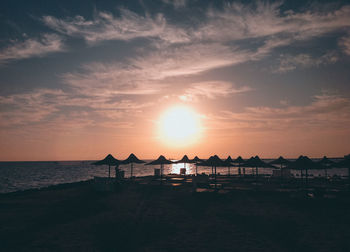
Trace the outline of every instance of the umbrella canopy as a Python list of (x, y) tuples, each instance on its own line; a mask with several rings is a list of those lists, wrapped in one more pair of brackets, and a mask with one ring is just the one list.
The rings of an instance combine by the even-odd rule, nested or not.
[(279, 158), (274, 160), (269, 163), (271, 164), (275, 164), (280, 165), (281, 170), (284, 164), (284, 166), (285, 166), (291, 163), (290, 162), (290, 161), (286, 159), (281, 156)]
[(228, 169), (228, 174), (230, 177), (230, 168), (233, 164), (232, 163), (233, 161), (231, 157), (232, 156), (228, 156), (228, 157), (224, 162), (226, 165)]
[(208, 166), (217, 167), (217, 166), (221, 167), (225, 167), (226, 165), (226, 163), (220, 159), (217, 155), (213, 155), (215, 156), (212, 156), (207, 160), (198, 164), (198, 165), (203, 166)]
[(264, 168), (275, 168), (275, 167), (262, 161), (259, 157), (260, 156), (254, 156), (256, 157), (252, 157), (246, 161), (243, 165), (243, 166), (248, 167), (255, 167), (256, 169), (256, 177), (258, 174), (258, 169), (259, 167)]
[(91, 164), (96, 165), (108, 165), (109, 167), (109, 178), (110, 176), (110, 166), (113, 165), (119, 165), (120, 163), (120, 161), (116, 159), (110, 154), (108, 154), (104, 159), (93, 163)]
[(139, 159), (132, 153), (131, 153), (128, 158), (120, 162), (123, 164), (138, 163), (144, 163), (146, 162)]
[(215, 189), (217, 188), (216, 171), (217, 166), (221, 167), (225, 167), (226, 165), (227, 164), (216, 155), (215, 155), (213, 156), (212, 156), (207, 160), (200, 163), (197, 165), (204, 166), (211, 166), (212, 168), (212, 173), (213, 175), (213, 170), (215, 171), (214, 175), (215, 181), (214, 179), (215, 185)]
[(175, 162), (173, 163), (186, 163), (184, 164), (189, 163), (195, 163), (195, 161), (189, 159), (187, 155), (184, 155), (182, 159)]
[(288, 165), (288, 169), (289, 168), (300, 170), (304, 170), (311, 169), (320, 168), (322, 167), (318, 164), (314, 162), (309, 158), (307, 156), (303, 156), (301, 155), (296, 161), (292, 162)]
[(345, 168), (349, 168), (350, 170), (350, 155), (344, 156), (344, 159), (341, 161), (335, 164), (336, 167)]
[[(234, 161), (233, 159), (233, 163), (239, 164), (238, 165), (238, 173), (240, 177), (241, 175), (241, 164), (243, 164), (245, 162), (241, 156), (238, 156)], [(245, 170), (242, 171), (245, 173)]]
[(232, 166), (233, 160), (230, 155), (229, 157), (228, 155), (228, 158), (224, 161), (227, 166)]
[(254, 156), (256, 157), (252, 157), (246, 161), (245, 162), (243, 165), (243, 166), (250, 167), (254, 167), (271, 168), (275, 168), (274, 166), (267, 163), (266, 163), (259, 158), (259, 156)]
[(198, 164), (204, 161), (200, 159), (199, 160), (198, 156), (196, 156), (190, 161), (194, 163), (195, 163), (196, 168), (195, 173), (197, 177), (198, 171)]
[(145, 164), (148, 165), (160, 165), (161, 180), (160, 181), (162, 185), (163, 168), (164, 164), (172, 164), (173, 162), (169, 160), (168, 160), (162, 155), (160, 156), (159, 157), (159, 158), (155, 160)]
[(194, 163), (199, 163), (204, 161), (200, 159), (199, 160), (198, 156), (195, 156), (194, 159), (190, 160)]
[(127, 159), (120, 162), (123, 164), (131, 164), (130, 168), (130, 172), (131, 174), (130, 176), (132, 179), (133, 175), (133, 164), (136, 163), (145, 163), (145, 161), (139, 160), (132, 152)]
[(233, 163), (243, 164), (245, 162), (240, 155), (239, 157), (234, 160), (233, 159)]
[(120, 161), (119, 160), (114, 158), (111, 154), (108, 154), (104, 159), (93, 163), (91, 164), (96, 165), (116, 165), (120, 163)]
[(324, 167), (329, 167), (327, 168), (331, 167), (336, 163), (325, 156), (319, 161), (318, 162), (319, 164)]
[(326, 178), (328, 177), (327, 170), (328, 169), (333, 168), (335, 166), (335, 162), (329, 159), (325, 156), (321, 159), (321, 160), (317, 162), (318, 164), (322, 166), (325, 172), (325, 176)]
[(170, 164), (174, 163), (172, 161), (168, 160), (162, 155), (160, 156), (159, 157), (159, 158), (155, 160), (148, 163), (145, 164), (147, 165), (159, 165)]

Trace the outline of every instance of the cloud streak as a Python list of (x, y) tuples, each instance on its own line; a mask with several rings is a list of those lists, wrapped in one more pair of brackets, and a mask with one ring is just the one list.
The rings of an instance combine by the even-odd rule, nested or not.
[(235, 88), (231, 83), (222, 81), (210, 81), (206, 82), (196, 83), (191, 83), (190, 87), (186, 89), (184, 94), (178, 97), (182, 100), (185, 101), (196, 101), (200, 98), (202, 97), (211, 99), (215, 99), (219, 97), (223, 97), (228, 96), (233, 94), (237, 94), (247, 92), (252, 90), (250, 87), (244, 86), (240, 88)]
[(247, 107), (243, 112), (237, 113), (229, 111), (223, 111), (220, 116), (207, 115), (210, 127), (218, 129), (256, 130), (269, 131), (282, 130), (301, 129), (305, 130), (309, 129), (318, 130), (348, 130), (347, 126), (350, 122), (350, 99), (336, 95), (323, 94), (314, 96), (312, 101), (309, 105), (301, 106), (286, 106), (282, 108), (276, 108), (264, 106), (258, 107)]
[(99, 11), (96, 12), (92, 20), (87, 20), (81, 16), (76, 16), (72, 18), (59, 19), (52, 16), (44, 16), (42, 20), (47, 26), (56, 31), (74, 37), (80, 37), (87, 41), (90, 44), (95, 44), (101, 41), (108, 40), (123, 40), (127, 41), (137, 38), (158, 38), (164, 41), (172, 43), (186, 42), (188, 40), (186, 32), (179, 28), (169, 25), (162, 14), (158, 14), (154, 18), (149, 15), (141, 16), (129, 10), (121, 8), (120, 10), (120, 17), (116, 17), (112, 14), (107, 12)]
[(50, 53), (65, 51), (64, 50), (63, 38), (55, 34), (44, 34), (38, 39), (27, 39), (22, 42), (17, 41), (11, 42), (13, 43), (0, 51), (0, 64), (8, 62), (8, 61), (28, 58), (35, 57), (41, 57)]
[(336, 63), (339, 59), (339, 57), (337, 53), (333, 51), (332, 52), (328, 52), (325, 54), (319, 57), (312, 57), (311, 55), (307, 54), (302, 54), (292, 55), (288, 54), (284, 55), (280, 55), (279, 62), (280, 60), (279, 65), (277, 68), (273, 69), (272, 68), (273, 72), (282, 73), (292, 71), (298, 68), (303, 68), (318, 67), (324, 65), (332, 64)]

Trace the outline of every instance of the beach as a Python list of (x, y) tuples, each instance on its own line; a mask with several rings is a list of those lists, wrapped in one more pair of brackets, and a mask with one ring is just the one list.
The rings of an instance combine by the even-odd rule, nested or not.
[(293, 194), (286, 192), (251, 190), (231, 190), (225, 193), (211, 192), (193, 193), (190, 185), (172, 186), (161, 186), (157, 184), (143, 184), (139, 182), (126, 182), (112, 192), (97, 192), (89, 181), (53, 186), (46, 188), (4, 194), (0, 194), (0, 233), (2, 251), (211, 251), (350, 251), (350, 194), (344, 190), (335, 197), (307, 197), (303, 194)]

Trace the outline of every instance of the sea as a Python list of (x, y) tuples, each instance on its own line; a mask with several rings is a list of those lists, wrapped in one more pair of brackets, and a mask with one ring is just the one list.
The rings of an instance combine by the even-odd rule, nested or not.
[[(91, 163), (96, 161), (84, 161), (67, 161), (9, 162), (0, 162), (0, 193), (5, 193), (47, 187), (53, 185), (76, 182), (90, 180), (96, 176), (103, 177), (108, 177), (108, 165), (96, 166)], [(194, 174), (196, 167), (194, 164), (187, 164), (179, 163), (179, 164), (164, 165), (164, 174), (179, 174), (181, 168), (186, 168), (186, 174)], [(134, 176), (145, 176), (154, 175), (154, 169), (159, 169), (159, 165), (157, 166), (138, 164), (134, 164), (133, 173)], [(342, 178), (348, 177), (348, 169), (344, 168), (334, 168), (327, 171), (328, 176), (332, 176), (336, 175)], [(325, 170), (309, 170), (309, 175), (312, 177), (325, 176)], [(259, 173), (268, 176), (272, 175), (273, 169), (269, 168), (259, 168)], [(130, 165), (121, 165), (119, 168), (125, 171), (125, 177), (130, 177)], [(210, 174), (212, 168), (198, 166), (198, 173), (203, 173)], [(228, 174), (228, 167), (217, 167), (217, 173), (222, 174)], [(238, 174), (238, 168), (230, 167), (230, 175)], [(298, 178), (300, 175), (300, 170), (292, 170), (293, 175)], [(249, 168), (245, 168), (246, 174), (252, 174), (253, 169)], [(111, 176), (115, 177), (115, 169), (111, 166)], [(272, 160), (265, 159), (264, 161), (268, 162)], [(147, 162), (152, 160), (144, 160)]]

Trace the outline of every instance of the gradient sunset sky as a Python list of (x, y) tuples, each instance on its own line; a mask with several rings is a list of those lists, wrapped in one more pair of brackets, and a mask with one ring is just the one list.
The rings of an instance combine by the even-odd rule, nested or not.
[[(292, 158), (300, 155), (340, 157), (350, 152), (350, 5), (348, 1), (240, 1), (169, 0), (149, 1), (27, 1), (5, 0), (0, 5), (0, 160), (90, 160), (102, 158), (110, 152), (117, 158), (126, 158), (132, 151), (141, 158), (155, 158), (162, 154), (170, 158), (181, 158), (183, 154), (205, 158), (213, 154), (249, 157), (254, 154), (266, 158), (282, 156)], [(159, 119), (169, 108), (182, 105), (196, 112), (201, 124), (200, 135), (194, 143), (181, 145), (165, 141), (159, 133)]]

